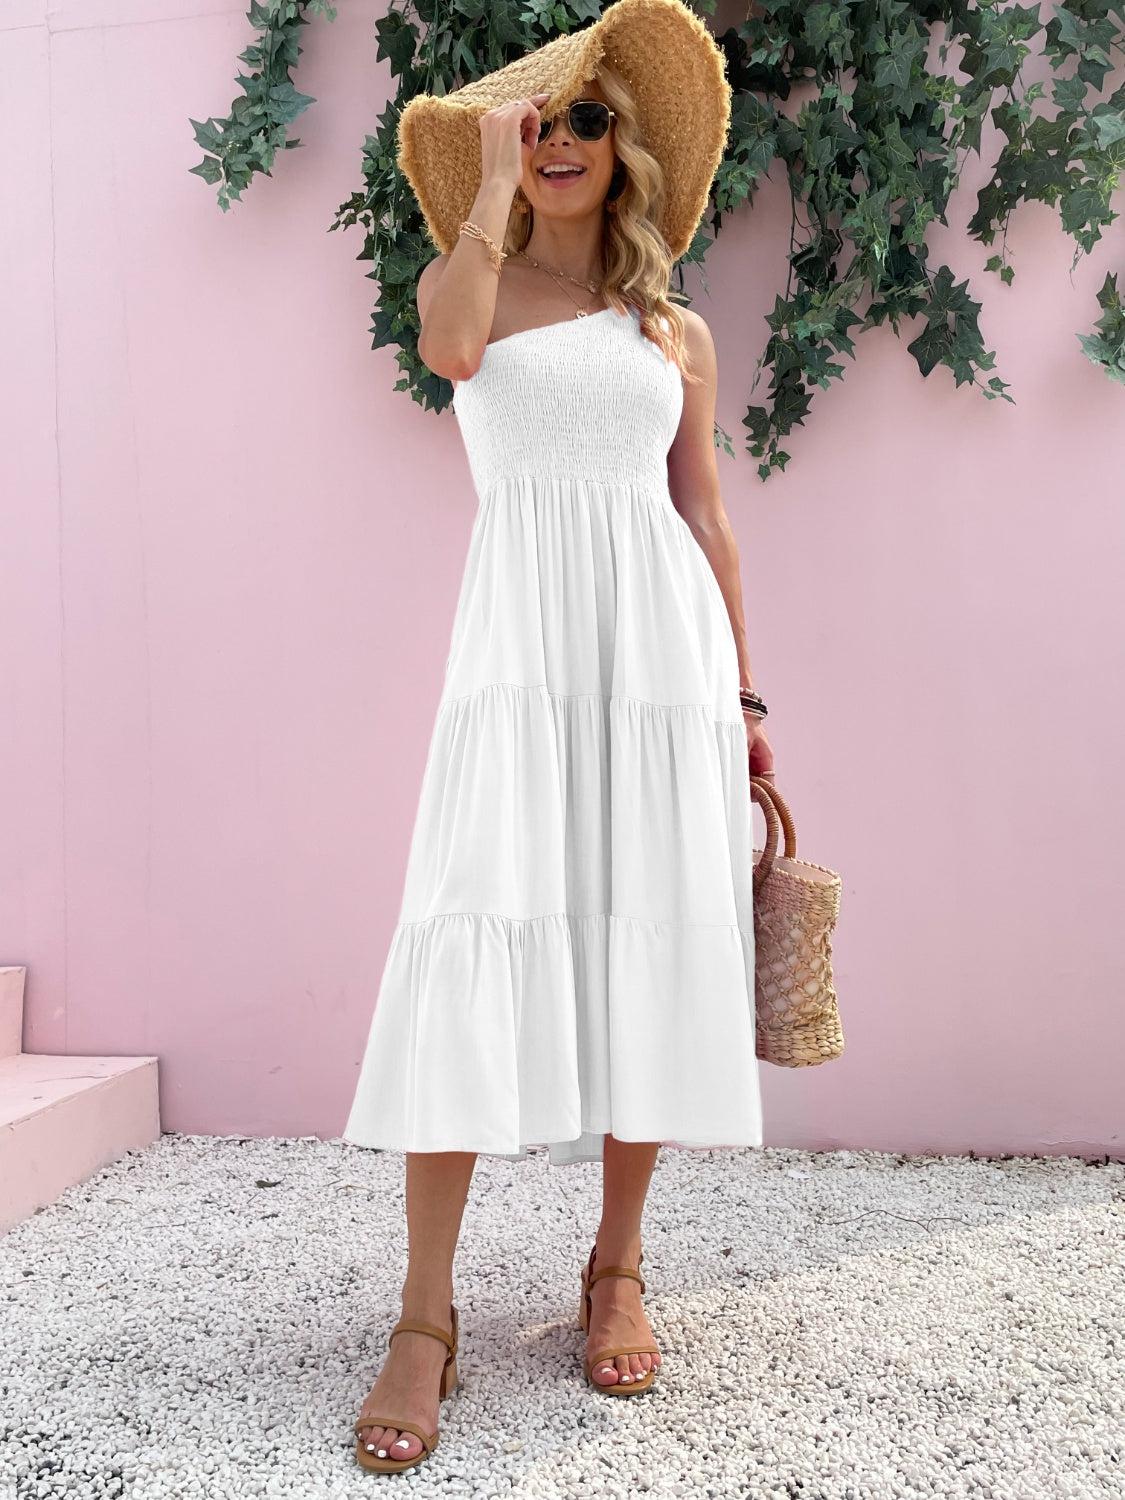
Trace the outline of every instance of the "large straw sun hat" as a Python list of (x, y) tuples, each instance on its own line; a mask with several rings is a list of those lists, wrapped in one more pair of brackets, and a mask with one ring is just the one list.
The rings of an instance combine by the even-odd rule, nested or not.
[(603, 61), (622, 76), (635, 98), (642, 141), (664, 168), (666, 200), (660, 228), (675, 260), (686, 252), (705, 209), (711, 185), (724, 148), (730, 117), (730, 93), (721, 52), (700, 18), (678, 0), (615, 0), (592, 26), (556, 38), (511, 63), (442, 96), (419, 94), (407, 101), (398, 126), (398, 163), (416, 195), (432, 240), (443, 253), (451, 253), (481, 184), (480, 116), (492, 107), (540, 92), (550, 94), (541, 111), (549, 118), (577, 98)]

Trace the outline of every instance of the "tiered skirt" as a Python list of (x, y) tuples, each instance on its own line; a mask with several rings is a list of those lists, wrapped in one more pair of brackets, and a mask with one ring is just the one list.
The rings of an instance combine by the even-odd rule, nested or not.
[(360, 1145), (407, 1151), (476, 1151), (518, 1160), (542, 1145), (553, 1164), (601, 1160), (604, 1136), (683, 1147), (760, 1145), (762, 1127), (754, 1037), (751, 801), (734, 638), (715, 574), (664, 486), (521, 474), (499, 480), (483, 495), (475, 521), (412, 836), (399, 918), (394, 929), (344, 1139)]

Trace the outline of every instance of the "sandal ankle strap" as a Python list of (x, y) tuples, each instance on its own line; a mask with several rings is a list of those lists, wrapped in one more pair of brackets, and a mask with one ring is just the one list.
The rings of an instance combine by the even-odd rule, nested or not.
[(607, 1276), (619, 1276), (631, 1278), (640, 1283), (642, 1294), (645, 1290), (645, 1283), (638, 1271), (630, 1267), (618, 1266), (596, 1268), (588, 1277), (588, 1286), (592, 1286), (599, 1278)]
[(452, 1330), (448, 1332), (427, 1322), (405, 1318), (398, 1320), (388, 1339), (388, 1345), (397, 1333), (408, 1331), (414, 1331), (427, 1334), (440, 1340), (445, 1344), (451, 1357), (455, 1354), (457, 1347), (457, 1319), (455, 1307), (452, 1311)]

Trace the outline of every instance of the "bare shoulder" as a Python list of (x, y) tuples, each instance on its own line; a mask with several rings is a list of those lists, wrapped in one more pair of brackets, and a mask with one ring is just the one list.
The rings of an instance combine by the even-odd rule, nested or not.
[(451, 257), (443, 252), (427, 263), (419, 275), (416, 290), (416, 303), (420, 317), (424, 319), (428, 303)]
[(714, 343), (710, 328), (703, 316), (693, 308), (680, 306), (679, 310), (684, 321), (685, 341), (691, 353), (697, 357), (710, 353), (713, 357)]
[(709, 325), (702, 315), (693, 308), (680, 306), (679, 310), (684, 321), (684, 344), (692, 367), (707, 383), (713, 383), (716, 377), (717, 359), (713, 337)]

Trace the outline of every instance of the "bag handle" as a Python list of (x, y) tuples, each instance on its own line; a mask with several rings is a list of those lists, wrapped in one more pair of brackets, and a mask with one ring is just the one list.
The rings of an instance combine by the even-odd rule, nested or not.
[(788, 804), (770, 780), (750, 773), (751, 799), (758, 802), (766, 819), (767, 841), (761, 859), (754, 865), (753, 888), (756, 893), (767, 878), (772, 868), (777, 853), (779, 824), (784, 833), (784, 856), (791, 859), (797, 856), (797, 843), (795, 822)]
[(757, 802), (762, 808), (766, 824), (766, 842), (760, 858), (754, 863), (752, 889), (755, 897), (772, 868), (778, 847), (779, 819), (775, 805), (771, 797), (767, 795), (760, 781), (751, 775), (750, 781), (752, 802)]

